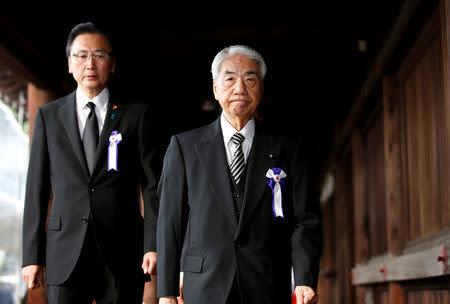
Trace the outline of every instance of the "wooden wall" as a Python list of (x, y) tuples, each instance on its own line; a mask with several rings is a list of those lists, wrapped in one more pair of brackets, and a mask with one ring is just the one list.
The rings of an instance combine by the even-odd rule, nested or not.
[[(393, 32), (393, 39), (387, 39), (389, 52), (381, 52), (379, 59), (384, 65), (371, 75), (372, 82), (362, 89), (361, 98), (356, 101), (345, 125), (349, 133), (336, 137), (336, 153), (332, 156), (329, 168), (335, 179), (334, 196), (323, 204), (325, 242), (319, 288), (322, 303), (427, 303), (431, 304), (450, 303), (450, 266), (448, 260), (450, 249), (450, 33), (450, 0), (422, 1), (406, 1)], [(351, 117), (357, 111), (358, 119)]]

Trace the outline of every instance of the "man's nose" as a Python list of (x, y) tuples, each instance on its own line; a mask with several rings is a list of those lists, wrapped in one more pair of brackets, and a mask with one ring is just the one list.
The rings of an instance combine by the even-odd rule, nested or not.
[(240, 95), (245, 93), (246, 91), (246, 89), (244, 79), (238, 79), (236, 82), (234, 90), (235, 95), (236, 94), (240, 94)]
[(86, 60), (86, 67), (91, 68), (93, 68), (95, 65), (95, 60), (92, 55), (90, 57), (89, 55), (87, 59)]

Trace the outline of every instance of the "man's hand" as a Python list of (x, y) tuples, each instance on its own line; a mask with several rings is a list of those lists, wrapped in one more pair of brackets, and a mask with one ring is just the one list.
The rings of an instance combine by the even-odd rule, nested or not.
[(307, 286), (296, 286), (295, 288), (296, 304), (316, 304), (318, 301), (318, 297), (314, 290), (311, 288)]
[(29, 265), (22, 268), (22, 275), (25, 281), (26, 285), (28, 289), (36, 289), (40, 287), (44, 287), (45, 283), (45, 267), (40, 265)]
[(142, 267), (144, 274), (156, 275), (156, 270), (157, 254), (156, 252), (148, 252), (144, 255), (143, 260)]
[(184, 276), (183, 274), (180, 274), (180, 278), (179, 289), (180, 294), (177, 298), (177, 300), (178, 304), (184, 304), (183, 288)]
[(161, 297), (159, 300), (159, 304), (177, 304), (177, 300), (176, 297)]

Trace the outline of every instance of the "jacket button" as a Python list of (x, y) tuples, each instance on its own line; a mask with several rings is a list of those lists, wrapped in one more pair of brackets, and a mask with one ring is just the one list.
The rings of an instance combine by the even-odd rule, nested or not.
[(88, 218), (87, 217), (83, 217), (81, 218), (82, 222), (83, 223), (87, 223), (88, 222)]

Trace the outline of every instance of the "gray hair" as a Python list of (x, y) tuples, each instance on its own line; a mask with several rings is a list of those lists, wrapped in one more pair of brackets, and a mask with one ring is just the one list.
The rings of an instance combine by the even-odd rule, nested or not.
[(255, 61), (259, 65), (261, 77), (263, 80), (266, 74), (267, 68), (265, 62), (262, 56), (255, 50), (247, 46), (243, 45), (233, 45), (225, 48), (218, 53), (215, 57), (212, 63), (211, 67), (211, 71), (213, 80), (217, 80), (219, 73), (220, 66), (224, 60), (226, 60), (233, 56), (237, 54), (246, 56)]

